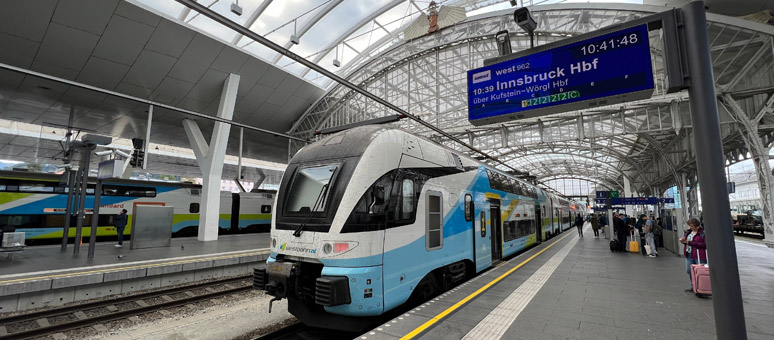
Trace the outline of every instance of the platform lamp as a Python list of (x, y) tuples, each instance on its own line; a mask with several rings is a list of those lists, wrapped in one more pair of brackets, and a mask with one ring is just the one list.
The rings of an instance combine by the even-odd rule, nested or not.
[(530, 47), (534, 49), (534, 32), (537, 27), (537, 23), (529, 11), (525, 6), (514, 11), (514, 19), (517, 25), (525, 31), (529, 33), (530, 39)]

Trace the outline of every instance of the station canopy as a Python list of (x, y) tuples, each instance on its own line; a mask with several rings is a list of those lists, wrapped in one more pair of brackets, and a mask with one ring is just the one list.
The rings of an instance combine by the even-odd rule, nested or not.
[[(696, 183), (692, 126), (687, 92), (666, 94), (661, 31), (650, 32), (650, 42), (656, 88), (651, 99), (487, 126), (473, 126), (467, 122), (466, 71), (482, 66), (484, 60), (497, 56), (494, 33), (507, 29), (515, 52), (529, 47), (529, 37), (514, 23), (512, 2), (499, 0), (382, 0), (360, 1), (325, 0), (199, 0), (205, 6), (459, 138), (543, 182), (570, 179), (584, 180), (607, 189), (620, 189), (629, 181), (634, 191), (657, 194), (681, 182), (683, 172), (689, 184)], [(771, 113), (774, 89), (774, 31), (769, 13), (757, 12), (769, 6), (767, 1), (739, 0), (730, 5), (720, 0), (709, 0), (708, 27), (726, 159), (729, 164), (753, 157), (771, 145), (774, 122)], [(300, 81), (306, 100), (302, 103), (289, 101), (272, 112), (256, 107), (250, 107), (267, 128), (313, 141), (318, 131), (395, 114), (383, 106), (172, 0), (127, 0), (133, 4), (187, 26), (287, 73)], [(605, 1), (516, 0), (516, 6), (528, 6), (537, 21), (536, 45), (552, 42), (646, 16), (686, 2), (678, 1)], [(246, 148), (259, 157), (262, 151), (277, 163), (302, 147), (305, 143), (265, 137), (251, 139), (252, 146)], [(470, 155), (476, 154), (411, 120), (405, 119), (393, 124)], [(439, 31), (426, 34), (417, 23), (424, 21), (432, 8), (438, 11)], [(255, 122), (255, 116), (234, 114), (245, 123)], [(185, 138), (178, 126), (175, 143), (185, 144)], [(228, 153), (233, 156), (234, 135), (233, 131)], [(241, 8), (241, 16), (232, 12), (233, 5)], [(251, 94), (243, 93), (240, 100), (250, 101)], [(271, 118), (284, 120), (282, 124), (271, 123)], [(260, 143), (271, 144), (261, 150)]]
[[(663, 42), (659, 31), (652, 31), (650, 37), (656, 89), (652, 98), (647, 100), (489, 126), (475, 127), (467, 122), (466, 71), (483, 65), (483, 60), (497, 56), (493, 35), (503, 29), (509, 30), (514, 52), (529, 47), (529, 37), (513, 22), (511, 2), (498, 0), (441, 0), (437, 1), (393, 0), (355, 1), (330, 0), (278, 1), (266, 0), (242, 1), (204, 0), (202, 4), (299, 55), (337, 74), (506, 162), (511, 166), (544, 182), (570, 178), (586, 181), (604, 189), (623, 189), (625, 177), (634, 191), (658, 194), (681, 181), (679, 173), (686, 172), (691, 183), (696, 182), (690, 109), (687, 93), (666, 94), (663, 64)], [(729, 164), (753, 157), (738, 119), (740, 115), (755, 119), (759, 110), (770, 107), (773, 81), (772, 27), (766, 23), (771, 18), (757, 12), (768, 4), (747, 0), (729, 6), (721, 1), (708, 0), (711, 13), (708, 18), (724, 143)], [(313, 139), (319, 130), (395, 114), (384, 107), (174, 1), (131, 0), (232, 44), (322, 88), (326, 93), (297, 120), (289, 132), (299, 137)], [(517, 5), (529, 6), (538, 23), (536, 44), (544, 44), (662, 11), (665, 7), (642, 5), (642, 1), (546, 1), (516, 1)], [(394, 125), (425, 136), (454, 149), (473, 155), (470, 151), (406, 118)], [(424, 20), (432, 8), (438, 10), (440, 31), (428, 34), (416, 34), (415, 23)], [(764, 144), (770, 145), (773, 119), (770, 114), (759, 118)], [(243, 8), (241, 16), (231, 12), (233, 3)], [(304, 144), (292, 142), (290, 155)], [(661, 5), (669, 1), (644, 1)]]

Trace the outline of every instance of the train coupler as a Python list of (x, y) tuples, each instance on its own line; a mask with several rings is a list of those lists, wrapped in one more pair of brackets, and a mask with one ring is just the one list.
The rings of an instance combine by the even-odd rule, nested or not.
[(281, 300), (281, 298), (277, 297), (273, 297), (269, 302), (269, 306), (268, 313), (271, 313), (272, 309), (272, 306), (273, 302)]

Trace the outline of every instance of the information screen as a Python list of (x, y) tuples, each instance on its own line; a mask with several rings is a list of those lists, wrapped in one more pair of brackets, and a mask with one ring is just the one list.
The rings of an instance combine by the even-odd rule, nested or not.
[(649, 98), (652, 94), (654, 86), (647, 26), (641, 25), (524, 56), (468, 71), (468, 93), (469, 121), (476, 126), (517, 119), (530, 118), (562, 112)]

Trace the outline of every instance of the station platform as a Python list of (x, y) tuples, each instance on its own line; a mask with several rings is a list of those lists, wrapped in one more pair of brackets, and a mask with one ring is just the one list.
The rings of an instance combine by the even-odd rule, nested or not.
[[(716, 338), (712, 298), (700, 298), (684, 290), (690, 287), (683, 258), (660, 247), (658, 257), (652, 258), (633, 253), (610, 253), (608, 239), (595, 237), (588, 226), (581, 239), (574, 228), (501, 264), (428, 302), (356, 338), (365, 340), (398, 339), (702, 339)], [(736, 244), (739, 260), (745, 312), (749, 339), (774, 339), (774, 256), (774, 250), (762, 244), (738, 240)]]
[(94, 259), (88, 259), (88, 245), (82, 245), (79, 255), (72, 255), (72, 244), (65, 253), (60, 253), (60, 245), (27, 247), (24, 251), (10, 256), (0, 255), (0, 314), (42, 307), (62, 305), (71, 302), (210, 279), (251, 274), (253, 266), (266, 261), (270, 238), (268, 233), (221, 235), (217, 241), (201, 242), (194, 238), (173, 238), (170, 247), (130, 249), (126, 241), (123, 248), (114, 248), (114, 242), (97, 243)]

